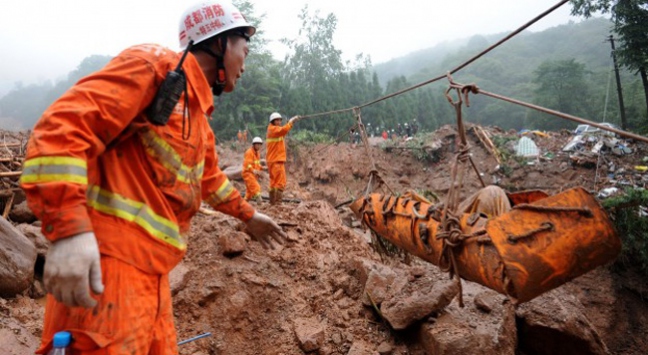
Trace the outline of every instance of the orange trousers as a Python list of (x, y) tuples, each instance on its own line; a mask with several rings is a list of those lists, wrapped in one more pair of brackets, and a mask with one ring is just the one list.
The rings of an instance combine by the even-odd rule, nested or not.
[(245, 199), (250, 200), (255, 198), (261, 194), (261, 187), (256, 178), (256, 177), (252, 171), (247, 171), (242, 173), (242, 176), (245, 183), (246, 190)]
[(268, 163), (268, 168), (270, 180), (270, 191), (279, 190), (284, 191), (287, 181), (286, 179), (285, 166), (284, 162), (274, 162), (272, 163)]
[(132, 266), (117, 259), (101, 255), (102, 279), (105, 285), (104, 294), (93, 296), (99, 303), (92, 309), (78, 307), (70, 308), (59, 302), (48, 293), (45, 314), (45, 321), (40, 348), (35, 353), (44, 355), (51, 349), (54, 333), (63, 330), (71, 331), (73, 338), (71, 355), (178, 355), (176, 332), (174, 327), (171, 296), (168, 275), (159, 275), (147, 274)]

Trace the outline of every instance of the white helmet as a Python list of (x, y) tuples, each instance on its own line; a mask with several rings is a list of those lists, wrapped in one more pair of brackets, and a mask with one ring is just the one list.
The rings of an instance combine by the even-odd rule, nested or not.
[(262, 144), (263, 142), (263, 140), (259, 137), (254, 137), (252, 141), (253, 144), (259, 143)]
[(246, 34), (250, 37), (255, 34), (256, 28), (249, 24), (241, 12), (227, 0), (219, 1), (203, 1), (196, 3), (188, 8), (181, 17), (179, 28), (179, 38), (181, 50), (185, 50), (190, 40), (197, 44), (212, 37), (232, 29), (239, 28), (243, 28)]
[(269, 118), (269, 122), (271, 123), (276, 119), (282, 119), (282, 115), (277, 112), (275, 112), (271, 114)]

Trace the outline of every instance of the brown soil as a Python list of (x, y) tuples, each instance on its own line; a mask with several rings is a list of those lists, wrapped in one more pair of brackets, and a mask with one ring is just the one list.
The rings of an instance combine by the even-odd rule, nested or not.
[[(417, 336), (420, 323), (404, 331), (393, 331), (371, 307), (362, 304), (365, 276), (361, 264), (368, 262), (385, 264), (420, 276), (446, 278), (432, 265), (415, 258), (408, 260), (398, 256), (381, 255), (372, 248), (370, 236), (359, 229), (345, 207), (336, 210), (334, 206), (364, 192), (371, 166), (364, 147), (340, 143), (333, 145), (312, 145), (293, 150), (288, 164), (288, 185), (285, 197), (303, 201), (273, 207), (265, 203), (257, 207), (283, 225), (290, 238), (289, 244), (274, 250), (266, 250), (242, 232), (242, 224), (229, 216), (198, 214), (193, 221), (187, 257), (172, 273), (172, 286), (179, 341), (210, 331), (213, 335), (181, 346), (179, 354), (302, 354), (309, 348), (296, 334), (296, 330), (313, 329), (314, 338), (320, 336), (318, 354), (427, 354)], [(561, 287), (580, 301), (584, 313), (593, 325), (611, 354), (645, 354), (648, 344), (648, 282), (629, 271), (620, 272), (604, 266)], [(556, 133), (547, 138), (533, 138), (544, 152), (553, 152), (553, 159), (541, 159), (530, 165), (510, 158), (496, 171), (497, 162), (470, 133), (472, 158), (487, 184), (498, 181), (499, 185), (510, 190), (541, 189), (551, 194), (578, 185), (597, 191), (602, 187), (611, 186), (606, 173), (596, 179), (596, 169), (583, 165), (574, 165), (560, 150), (569, 139), (569, 135)], [(411, 189), (432, 191), (443, 199), (450, 185), (450, 169), (455, 138), (453, 129), (448, 126), (426, 137), (426, 142), (441, 142), (435, 162), (417, 160), (412, 150), (398, 149), (387, 152), (380, 148), (381, 139), (372, 139), (371, 152), (379, 174), (395, 193)], [(43, 293), (37, 280), (31, 291), (15, 299), (0, 299), (0, 354), (23, 354), (31, 352), (37, 347), (43, 313), (42, 304), (33, 299)], [(619, 167), (625, 167), (630, 173), (646, 154), (646, 146), (637, 144), (635, 153), (622, 157), (608, 157)], [(243, 152), (219, 146), (219, 153), (223, 166), (238, 164)], [(468, 170), (463, 197), (481, 187), (477, 175)], [(224, 256), (225, 246), (233, 242), (244, 238), (246, 246), (241, 254)], [(518, 348), (517, 352), (532, 354), (534, 350)], [(495, 135), (511, 135), (491, 128)], [(633, 182), (641, 181), (641, 177), (631, 174)], [(463, 312), (458, 308), (452, 308), (452, 312)], [(242, 190), (242, 182), (234, 182)]]

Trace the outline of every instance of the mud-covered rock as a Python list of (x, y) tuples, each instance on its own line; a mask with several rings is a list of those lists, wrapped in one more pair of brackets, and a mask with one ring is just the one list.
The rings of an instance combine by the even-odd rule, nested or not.
[(242, 164), (237, 164), (239, 165), (233, 165), (226, 168), (223, 171), (228, 178), (228, 179), (234, 181), (232, 180), (242, 181)]
[(542, 295), (533, 300), (523, 304), (517, 309), (520, 349), (529, 353), (543, 355), (555, 354), (560, 353), (577, 355), (582, 354), (608, 354), (608, 349), (595, 328), (584, 314), (582, 305), (575, 296), (567, 292), (566, 288), (558, 288)]
[(190, 271), (182, 261), (169, 273), (169, 282), (172, 295), (176, 295), (180, 291), (186, 287), (187, 283), (187, 275)]
[(15, 227), (32, 242), (36, 249), (38, 257), (45, 257), (49, 248), (51, 244), (44, 236), (41, 231), (41, 227), (23, 223)]
[(301, 203), (291, 212), (299, 218), (306, 218), (310, 221), (319, 225), (331, 227), (342, 227), (342, 222), (339, 216), (333, 207), (328, 203), (324, 201), (310, 201)]
[(0, 297), (12, 297), (27, 289), (31, 286), (34, 274), (34, 265), (36, 260), (37, 254), (36, 248), (32, 242), (17, 229), (10, 224), (6, 219), (0, 217), (0, 259)]
[[(453, 302), (430, 323), (423, 324), (418, 333), (423, 346), (428, 354), (443, 355), (456, 355), (477, 353), (489, 355), (515, 354), (517, 342), (517, 336), (514, 306), (505, 297), (474, 283), (463, 281), (464, 300), (465, 308), (458, 307), (457, 302)], [(474, 295), (484, 292), (491, 293), (494, 298), (498, 300), (492, 304), (493, 308), (489, 314), (478, 310), (474, 302)]]
[(347, 354), (348, 355), (374, 355), (375, 353), (372, 346), (364, 342), (365, 341), (354, 341), (352, 345)]
[(233, 232), (221, 236), (219, 239), (219, 243), (221, 251), (224, 256), (231, 257), (239, 255), (245, 251), (247, 245), (247, 241), (248, 237), (245, 233), (241, 232)]
[(382, 303), (381, 308), (381, 312), (383, 316), (393, 328), (399, 330), (404, 329), (416, 322), (444, 309), (452, 300), (456, 295), (458, 291), (458, 285), (451, 280), (443, 279), (419, 278), (409, 283), (398, 292), (391, 294), (389, 299)]
[(335, 166), (331, 164), (324, 164), (326, 165), (318, 164), (313, 164), (311, 171), (311, 177), (316, 180), (322, 183), (329, 183), (333, 181), (336, 177), (340, 175), (340, 170)]
[(370, 271), (365, 286), (363, 304), (370, 307), (373, 304), (379, 305), (385, 301), (389, 294), (391, 285), (393, 284), (397, 276), (396, 272), (385, 266), (379, 266)]
[(299, 318), (294, 321), (294, 328), (295, 334), (299, 342), (300, 348), (305, 352), (310, 352), (319, 349), (323, 344), (325, 335), (323, 326), (315, 319), (305, 318)]
[(393, 346), (389, 343), (387, 342), (383, 342), (378, 346), (377, 351), (380, 355), (388, 355), (392, 354), (393, 350)]
[(17, 223), (26, 223), (30, 224), (37, 220), (36, 217), (28, 206), (26, 201), (22, 202), (14, 205), (11, 210), (9, 214), (9, 219)]

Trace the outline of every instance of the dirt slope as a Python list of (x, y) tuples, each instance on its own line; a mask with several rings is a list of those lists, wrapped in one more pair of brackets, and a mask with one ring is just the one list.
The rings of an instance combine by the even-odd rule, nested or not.
[[(433, 354), (421, 339), (422, 329), (433, 325), (442, 315), (432, 315), (421, 323), (402, 331), (395, 331), (370, 307), (363, 304), (365, 283), (372, 266), (383, 264), (396, 271), (411, 285), (426, 279), (441, 280), (447, 278), (436, 267), (416, 259), (408, 260), (379, 254), (371, 246), (369, 236), (358, 229), (345, 207), (335, 211), (333, 206), (361, 193), (365, 189), (370, 166), (365, 149), (345, 143), (334, 145), (316, 145), (289, 152), (287, 197), (304, 201), (276, 206), (262, 205), (258, 208), (279, 221), (290, 236), (288, 245), (273, 250), (265, 250), (241, 231), (242, 225), (236, 220), (224, 215), (197, 215), (193, 221), (187, 257), (174, 271), (171, 279), (179, 341), (210, 331), (212, 336), (180, 346), (180, 354), (302, 354), (307, 352), (321, 354)], [(602, 267), (561, 287), (556, 297), (576, 297), (589, 321), (611, 354), (644, 354), (648, 343), (648, 304), (645, 299), (648, 282), (627, 273), (622, 274)], [(540, 148), (553, 153), (551, 160), (538, 160), (531, 165), (512, 159), (505, 162), (507, 169), (496, 169), (498, 164), (473, 135), (469, 135), (472, 156), (486, 183), (496, 182), (509, 189), (543, 189), (552, 194), (579, 184), (598, 191), (619, 176), (596, 177), (596, 169), (572, 163), (568, 155), (560, 154), (559, 150), (571, 137), (557, 133), (549, 137), (535, 139)], [(371, 153), (381, 177), (396, 193), (411, 188), (434, 191), (442, 199), (450, 186), (450, 166), (455, 138), (453, 128), (448, 126), (426, 137), (426, 142), (439, 142), (435, 162), (417, 160), (413, 151), (405, 149), (383, 150), (379, 139), (373, 139)], [(38, 280), (27, 294), (14, 299), (0, 299), (0, 354), (26, 354), (37, 348), (43, 309), (38, 299), (43, 293)], [(631, 171), (647, 152), (640, 144), (632, 155), (609, 159)], [(226, 166), (237, 164), (244, 152), (219, 146), (220, 162)], [(476, 173), (468, 171), (463, 197), (473, 192), (480, 186)], [(459, 336), (484, 330), (494, 338), (495, 327), (465, 326)], [(485, 291), (470, 283), (466, 296), (470, 303)], [(534, 354), (542, 345), (527, 347), (518, 344), (517, 353)], [(458, 309), (454, 300), (445, 314), (469, 314), (467, 310)], [(475, 316), (467, 315), (464, 322), (479, 324)], [(491, 129), (492, 134), (513, 136), (509, 133)]]

